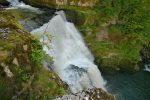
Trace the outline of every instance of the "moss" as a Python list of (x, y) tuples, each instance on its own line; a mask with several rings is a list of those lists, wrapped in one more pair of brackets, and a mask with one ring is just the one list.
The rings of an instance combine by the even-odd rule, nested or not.
[[(141, 67), (139, 63), (140, 63), (140, 57), (141, 59), (140, 53), (139, 53), (144, 43), (149, 40), (149, 32), (145, 28), (150, 25), (148, 25), (148, 23), (149, 19), (145, 19), (149, 17), (149, 14), (145, 12), (148, 11), (148, 7), (143, 9), (141, 6), (144, 3), (138, 3), (141, 1), (135, 2), (126, 2), (127, 7), (125, 8), (130, 7), (131, 4), (135, 6), (137, 7), (132, 7), (130, 8), (139, 12), (135, 12), (134, 15), (132, 12), (130, 13), (129, 9), (124, 13), (124, 9), (120, 8), (117, 8), (121, 5), (123, 6), (120, 7), (125, 7), (117, 1), (116, 2), (110, 1), (100, 1), (101, 3), (102, 4), (98, 3), (96, 7), (92, 9), (93, 15), (91, 12), (91, 18), (84, 17), (82, 18), (86, 18), (90, 21), (87, 24), (85, 19), (84, 25), (86, 26), (80, 26), (78, 27), (81, 32), (84, 33), (85, 39), (85, 40), (95, 57), (95, 61), (101, 69), (105, 69), (125, 71), (139, 71)], [(122, 17), (126, 16), (126, 18), (125, 19), (119, 18), (122, 16)], [(141, 9), (137, 8), (138, 5), (142, 8)], [(124, 15), (119, 15), (123, 13)], [(105, 32), (103, 31), (101, 30), (105, 30)], [(93, 21), (91, 20), (96, 19)], [(101, 38), (98, 37), (101, 36)]]
[(25, 20), (25, 19), (30, 17), (30, 18), (35, 16), (36, 15), (38, 14), (36, 13), (31, 11), (31, 12), (27, 10), (28, 11), (21, 9), (8, 9), (8, 11), (7, 9), (8, 13), (13, 15), (13, 17), (14, 15), (16, 19), (20, 21)]
[(4, 47), (4, 49), (9, 51), (10, 50), (13, 48), (14, 48), (14, 44), (13, 44), (9, 43), (11, 44), (6, 44)]
[(144, 64), (150, 64), (150, 41), (149, 41), (145, 43), (142, 48), (140, 52), (140, 53), (142, 57), (142, 61), (143, 59)]
[[(63, 91), (65, 91), (63, 85), (61, 85), (61, 82), (60, 84), (59, 79), (57, 75), (52, 72), (47, 71), (44, 69), (40, 69), (42, 70), (38, 71), (38, 74), (36, 74), (34, 81), (32, 85), (32, 89), (33, 89), (31, 92), (31, 96), (28, 98), (37, 99), (43, 99), (41, 100), (46, 99), (51, 99), (57, 96), (61, 96), (65, 93), (63, 92), (61, 92)], [(35, 94), (35, 95), (33, 98), (32, 95)], [(59, 91), (61, 90), (63, 90), (61, 91)]]
[(76, 6), (86, 8), (93, 7), (97, 1), (98, 0), (73, 0), (65, 1), (61, 1), (57, 0), (59, 1), (51, 0), (52, 1), (46, 0), (25, 0), (25, 2), (31, 5), (36, 6), (40, 6), (41, 7), (42, 6), (51, 8), (54, 7), (52, 8), (62, 7), (67, 5), (68, 6)]
[[(29, 33), (22, 28), (20, 24), (19, 25), (15, 18), (6, 11), (0, 11), (0, 23), (1, 21), (0, 27), (1, 31), (0, 32), (0, 97), (4, 98), (4, 100), (11, 99), (19, 99), (23, 100), (27, 99), (31, 99), (35, 100), (36, 99), (40, 100), (51, 99), (57, 96), (62, 96), (66, 90), (64, 85), (61, 82), (59, 78), (53, 71), (49, 71), (45, 69), (42, 65), (42, 63), (46, 55), (45, 54), (42, 47), (41, 43), (36, 39)], [(8, 68), (13, 75), (13, 77), (8, 77), (5, 72), (3, 68), (7, 66), (1, 66), (2, 62), (3, 63), (8, 66)], [(24, 48), (24, 45), (26, 45), (26, 48)]]
[(145, 37), (140, 35), (124, 34), (123, 34), (119, 31), (113, 30), (113, 31), (108, 32), (108, 39), (100, 40), (96, 39), (95, 40), (96, 36), (95, 34), (86, 34), (85, 39), (86, 43), (87, 41), (88, 46), (91, 50), (95, 57), (96, 64), (97, 63), (100, 67), (102, 69), (107, 69), (122, 70), (135, 71), (139, 71), (140, 69), (140, 67), (138, 63), (140, 62), (140, 54), (139, 52), (142, 47), (142, 44), (145, 44), (143, 43), (149, 39)]

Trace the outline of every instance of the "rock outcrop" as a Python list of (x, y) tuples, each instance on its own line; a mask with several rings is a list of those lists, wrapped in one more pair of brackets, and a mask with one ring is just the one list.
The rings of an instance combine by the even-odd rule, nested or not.
[(25, 100), (27, 99), (32, 100), (38, 99), (39, 100), (43, 100), (48, 99), (50, 100), (54, 98), (54, 97), (61, 96), (66, 92), (64, 91), (68, 88), (64, 85), (62, 83), (58, 76), (51, 70), (46, 70), (41, 63), (43, 58), (45, 54), (44, 55), (43, 49), (39, 41), (34, 38), (30, 33), (23, 29), (21, 25), (17, 22), (15, 18), (6, 11), (2, 10), (0, 12), (0, 65), (0, 96), (1, 100), (10, 100), (14, 99)]
[(141, 53), (142, 59), (145, 65), (146, 64), (150, 64), (150, 42), (148, 42), (144, 44), (142, 50), (141, 48)]
[(95, 5), (96, 1), (97, 0), (23, 0), (27, 3), (35, 6), (39, 6), (52, 7), (66, 6), (69, 5), (67, 6), (72, 6), (87, 7), (93, 7)]
[(57, 100), (115, 100), (115, 97), (100, 89), (88, 89), (88, 90), (80, 92), (80, 93), (69, 95), (65, 95), (61, 98), (54, 99)]

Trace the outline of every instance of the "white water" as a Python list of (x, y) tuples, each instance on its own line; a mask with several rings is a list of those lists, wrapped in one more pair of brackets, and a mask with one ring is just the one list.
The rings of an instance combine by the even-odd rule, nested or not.
[[(78, 92), (84, 89), (95, 87), (104, 89), (105, 82), (102, 77), (100, 72), (95, 64), (93, 63), (94, 59), (92, 55), (84, 43), (84, 42), (80, 34), (75, 27), (73, 23), (67, 22), (66, 19), (65, 14), (62, 12), (64, 11), (59, 11), (56, 16), (52, 18), (49, 22), (45, 24), (41, 27), (32, 31), (33, 34), (44, 34), (42, 33), (46, 30), (47, 33), (53, 36), (51, 43), (52, 44), (47, 44), (49, 45), (53, 48), (49, 49), (45, 46), (44, 49), (46, 52), (48, 54), (53, 57), (54, 61), (54, 66), (53, 64), (54, 71), (56, 71), (62, 80), (66, 82), (70, 87), (70, 88), (74, 94), (75, 93)], [(48, 38), (45, 36), (44, 42), (48, 42)]]
[(5, 9), (16, 9), (20, 8), (24, 9), (28, 9), (33, 12), (42, 13), (42, 11), (41, 11), (37, 8), (33, 7), (29, 5), (24, 4), (26, 3), (20, 2), (18, 1), (20, 0), (6, 0), (11, 3), (10, 4), (11, 7)]
[(10, 2), (11, 6), (21, 5), (19, 4), (21, 3), (17, 0), (8, 0), (6, 1)]
[(145, 65), (145, 69), (143, 70), (150, 72), (150, 65)]

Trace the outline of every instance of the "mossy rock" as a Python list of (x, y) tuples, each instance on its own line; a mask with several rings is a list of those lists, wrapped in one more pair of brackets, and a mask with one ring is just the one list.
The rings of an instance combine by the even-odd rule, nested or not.
[(49, 7), (49, 8), (56, 7), (54, 8), (61, 6), (62, 7), (68, 5), (68, 6), (72, 6), (87, 7), (92, 7), (96, 4), (97, 0), (66, 0), (68, 1), (64, 0), (25, 0), (23, 1), (34, 6), (38, 6)]
[(131, 60), (129, 59), (121, 58), (111, 57), (109, 58), (102, 58), (101, 62), (99, 63), (100, 67), (102, 70), (103, 71), (107, 73), (110, 73), (108, 72), (112, 71), (112, 73), (120, 71), (129, 72), (134, 72), (139, 71), (141, 67), (139, 66), (141, 66), (140, 62)]
[(82, 91), (79, 93), (74, 94), (70, 95), (65, 95), (61, 98), (54, 99), (57, 100), (69, 100), (67, 99), (72, 100), (79, 100), (80, 97), (80, 100), (86, 100), (84, 99), (93, 100), (116, 100), (116, 98), (112, 95), (106, 92), (99, 88), (93, 88), (95, 89), (90, 89)]
[[(99, 12), (96, 11), (95, 7), (96, 5), (95, 4), (99, 1), (95, 0), (71, 0), (67, 1), (63, 0), (61, 1), (65, 3), (63, 3), (59, 5), (59, 2), (62, 0), (57, 0), (59, 1), (57, 2), (54, 0), (48, 1), (50, 0), (25, 0), (23, 1), (31, 5), (41, 7), (47, 8), (60, 10), (64, 10), (66, 13), (67, 19), (72, 22), (76, 24), (79, 27), (85, 25), (83, 26), (88, 26), (99, 25), (99, 18), (100, 20), (99, 15), (100, 17)], [(88, 5), (86, 6), (82, 5), (82, 3), (84, 4), (85, 3), (90, 5), (88, 7)], [(75, 2), (77, 3), (72, 3)], [(93, 17), (94, 15), (94, 19)]]
[(65, 92), (66, 89), (67, 91), (67, 86), (63, 85), (61, 81), (57, 75), (52, 71), (49, 71), (45, 69), (42, 65), (43, 57), (43, 49), (41, 43), (33, 37), (30, 33), (23, 29), (21, 25), (17, 22), (15, 18), (6, 11), (0, 11), (0, 63), (0, 96), (2, 100), (20, 99), (22, 100), (31, 99), (35, 100), (36, 99), (40, 100), (51, 99), (57, 96), (62, 96)]
[(146, 42), (143, 46), (143, 47), (140, 52), (142, 57), (143, 62), (146, 64), (150, 64), (150, 41), (148, 42)]
[[(138, 37), (137, 37), (133, 39), (126, 39), (130, 36), (127, 35), (124, 35), (124, 37), (115, 41), (109, 39), (109, 36), (107, 40), (100, 41), (96, 38), (95, 34), (90, 34), (92, 35), (86, 35), (85, 37), (86, 43), (87, 41), (88, 46), (91, 50), (91, 51), (95, 57), (95, 61), (96, 63), (102, 71), (103, 72), (115, 72), (119, 71), (134, 72), (138, 71), (142, 68), (141, 64), (140, 55), (140, 50), (142, 46), (142, 43), (136, 43), (135, 45), (136, 38), (138, 41)], [(109, 35), (112, 37), (113, 34)], [(131, 35), (130, 38), (132, 38), (132, 36)], [(133, 43), (135, 44), (132, 44)]]

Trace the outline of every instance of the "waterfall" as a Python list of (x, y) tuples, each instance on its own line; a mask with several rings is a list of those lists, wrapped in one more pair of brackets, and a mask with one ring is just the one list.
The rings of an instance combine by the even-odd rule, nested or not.
[(9, 4), (12, 6), (20, 5), (20, 2), (17, 0), (6, 0), (11, 3)]
[(145, 69), (143, 70), (150, 72), (150, 64), (145, 64)]
[[(101, 88), (104, 90), (105, 90), (105, 86), (104, 88), (105, 83), (98, 68), (97, 67), (94, 63), (94, 59), (92, 54), (91, 53), (88, 49), (83, 40), (82, 37), (78, 31), (75, 27), (74, 24), (67, 21), (65, 15), (63, 11), (58, 11), (60, 12), (56, 12), (56, 16), (53, 17), (49, 22), (45, 24), (41, 27), (32, 31), (31, 33), (35, 34), (34, 35), (46, 33), (51, 35), (52, 36), (52, 40), (51, 43), (48, 42), (49, 40), (47, 35), (45, 35), (44, 40), (45, 43), (49, 43), (47, 44), (52, 48), (50, 49), (46, 46), (44, 46), (44, 51), (45, 49), (46, 53), (53, 57), (54, 61), (53, 67), (54, 71), (58, 74), (60, 78), (68, 84), (72, 92), (75, 93), (80, 91), (84, 89), (96, 87), (97, 88)], [(41, 41), (43, 40), (42, 38)]]
[(11, 3), (10, 4), (11, 7), (5, 9), (17, 9), (19, 8), (23, 9), (27, 9), (33, 12), (39, 13), (39, 14), (44, 12), (42, 11), (41, 11), (37, 8), (33, 7), (29, 5), (27, 5), (23, 2), (19, 2), (19, 0), (6, 0)]

